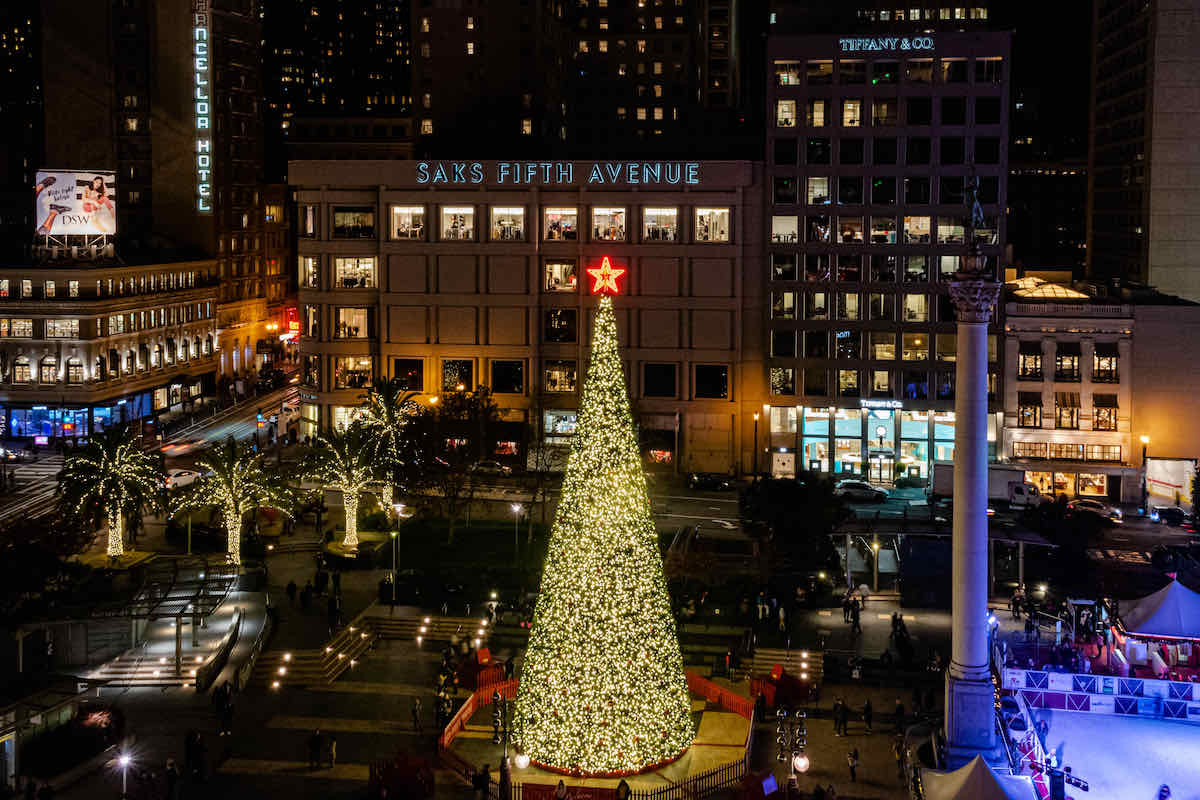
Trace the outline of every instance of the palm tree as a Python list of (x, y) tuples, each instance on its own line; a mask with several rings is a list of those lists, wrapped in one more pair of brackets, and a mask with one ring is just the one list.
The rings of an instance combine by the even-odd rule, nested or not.
[(372, 460), (372, 452), (366, 430), (360, 422), (354, 421), (346, 428), (338, 427), (320, 434), (310, 456), (307, 470), (309, 477), (324, 483), (329, 487), (342, 491), (345, 513), (345, 534), (343, 545), (348, 548), (358, 547), (357, 514), (359, 496), (375, 478), (378, 470)]
[(237, 443), (231, 435), (224, 444), (206, 451), (198, 458), (197, 466), (202, 476), (183, 492), (173, 504), (175, 513), (216, 505), (220, 509), (227, 532), (229, 560), (235, 565), (241, 565), (240, 549), (243, 520), (247, 512), (263, 506), (273, 507), (288, 515), (292, 498), (290, 488), (277, 472), (266, 469), (260, 458), (247, 443)]
[(157, 509), (161, 504), (162, 476), (159, 459), (137, 447), (129, 427), (115, 427), (94, 435), (82, 450), (67, 458), (58, 477), (59, 508), (65, 517), (90, 519), (96, 524), (106, 520), (108, 528), (107, 554), (114, 559), (124, 554), (125, 519), (148, 508)]
[(379, 477), (383, 483), (382, 500), (387, 513), (391, 514), (397, 486), (401, 481), (401, 471), (411, 459), (411, 443), (406, 429), (413, 413), (419, 408), (413, 399), (418, 393), (406, 389), (399, 379), (383, 379), (370, 389), (363, 400), (362, 413), (358, 418), (365, 432), (372, 462), (376, 465)]

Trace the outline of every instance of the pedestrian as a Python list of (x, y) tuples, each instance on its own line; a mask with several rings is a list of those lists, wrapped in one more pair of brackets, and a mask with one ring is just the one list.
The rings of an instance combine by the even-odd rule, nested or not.
[(840, 726), (842, 701), (840, 697), (835, 699), (832, 709), (832, 714), (835, 736), (841, 736)]
[(859, 754), (857, 748), (852, 748), (847, 754), (846, 758), (848, 766), (851, 783), (856, 782), (856, 771), (858, 764)]
[(848, 590), (843, 597), (842, 606), (844, 623), (848, 623), (852, 620), (850, 618), (851, 612), (851, 596)]
[(757, 609), (757, 617), (759, 621), (766, 619), (768, 614), (769, 609), (765, 599), (765, 595), (763, 591), (759, 591), (756, 601)]
[(165, 800), (176, 800), (178, 792), (179, 774), (174, 759), (168, 759), (165, 772), (165, 792), (164, 796)]
[(418, 733), (422, 733), (421, 714), (421, 702), (419, 697), (414, 697), (411, 712), (413, 726), (413, 730)]
[(843, 702), (840, 708), (840, 723), (841, 731), (843, 736), (848, 736), (848, 727), (850, 715), (849, 706), (847, 703)]
[(786, 611), (783, 605), (778, 606), (778, 619), (779, 631), (782, 633), (786, 633), (787, 629), (786, 616)]
[(225, 705), (221, 719), (221, 736), (232, 736), (232, 730), (234, 705), (231, 698)]
[(322, 735), (319, 728), (314, 730), (308, 739), (308, 759), (310, 768), (315, 769), (319, 767), (319, 763), (322, 743)]
[(336, 764), (337, 754), (337, 742), (335, 734), (330, 734), (325, 749), (325, 755), (329, 768), (333, 769)]
[(873, 707), (869, 698), (865, 700), (862, 714), (864, 723), (868, 733), (872, 732)]
[(905, 708), (901, 700), (897, 698), (895, 706), (895, 732), (898, 734), (903, 734), (905, 721)]
[(861, 620), (861, 612), (859, 603), (854, 603), (851, 608), (851, 617), (852, 633), (862, 633)]
[(903, 741), (901, 737), (897, 737), (893, 740), (892, 747), (892, 752), (897, 768), (898, 778), (902, 784), (905, 780), (903, 762)]
[(286, 587), (286, 593), (288, 597), (290, 606), (294, 607), (296, 603), (298, 588), (294, 580), (290, 580)]

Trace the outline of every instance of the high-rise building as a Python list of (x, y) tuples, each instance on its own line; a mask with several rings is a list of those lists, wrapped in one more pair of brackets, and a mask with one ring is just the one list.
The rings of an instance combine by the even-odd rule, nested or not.
[(1191, 100), (1200, 88), (1200, 55), (1192, 33), (1200, 23), (1200, 3), (1157, 0), (1099, 0), (1094, 4), (1092, 66), (1093, 70), (1089, 172), (1087, 267), (1089, 276), (1099, 281), (1126, 278), (1144, 282), (1165, 293), (1200, 300), (1200, 270), (1194, 257), (1200, 241), (1200, 187), (1195, 179), (1200, 163), (1194, 133), (1200, 120), (1200, 112)]
[[(3, 220), (20, 220), (14, 241), (30, 243), (33, 172), (43, 167), (114, 172), (116, 181), (114, 251), (117, 259), (133, 263), (168, 263), (174, 260), (215, 259), (219, 284), (217, 299), (223, 372), (262, 364), (267, 312), (269, 262), (286, 263), (287, 237), (268, 236), (264, 186), (260, 17), (257, 0), (120, 0), (82, 5), (64, 0), (46, 0), (22, 16), (8, 8), (4, 13), (13, 24), (0, 40), (0, 58), (20, 80), (5, 81), (6, 102), (0, 108), (0, 122), (17, 134), (4, 140)], [(28, 246), (13, 256), (29, 259)]]
[[(926, 477), (932, 461), (953, 458), (956, 314), (945, 287), (966, 253), (971, 231), (970, 186), (976, 181), (983, 218), (973, 229), (989, 267), (997, 269), (1004, 253), (1008, 158), (1010, 33), (989, 30), (987, 8), (940, 9), (917, 4), (901, 12), (866, 3), (804, 17), (793, 4), (780, 4), (768, 42), (767, 215), (769, 302), (766, 327), (773, 472), (787, 474), (796, 467), (860, 475), (885, 483), (901, 476)], [(996, 401), (999, 348), (993, 333), (989, 348), (991, 396)], [(784, 34), (793, 25), (825, 33)]]

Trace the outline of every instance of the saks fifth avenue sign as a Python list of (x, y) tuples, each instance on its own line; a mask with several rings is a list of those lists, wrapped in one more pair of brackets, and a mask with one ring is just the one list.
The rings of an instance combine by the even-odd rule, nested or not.
[(419, 161), (417, 165), (416, 179), (418, 184), (444, 185), (448, 184), (553, 185), (569, 185), (579, 183), (594, 185), (629, 184), (662, 185), (695, 185), (700, 183), (700, 164), (696, 162), (626, 162), (620, 161), (586, 162), (556, 161), (534, 162), (497, 162), (490, 165), (483, 162), (449, 161)]
[(934, 50), (934, 38), (928, 37), (890, 37), (856, 38), (839, 38), (841, 52), (890, 51)]

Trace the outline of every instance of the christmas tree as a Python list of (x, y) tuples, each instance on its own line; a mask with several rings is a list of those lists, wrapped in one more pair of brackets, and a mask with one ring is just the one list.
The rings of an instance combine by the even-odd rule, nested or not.
[(586, 378), (576, 434), (572, 445), (519, 686), (514, 721), (518, 747), (540, 765), (579, 774), (633, 773), (676, 758), (694, 741), (690, 698), (671, 609), (617, 343), (617, 329), (611, 298), (603, 297), (595, 321), (590, 364)]

